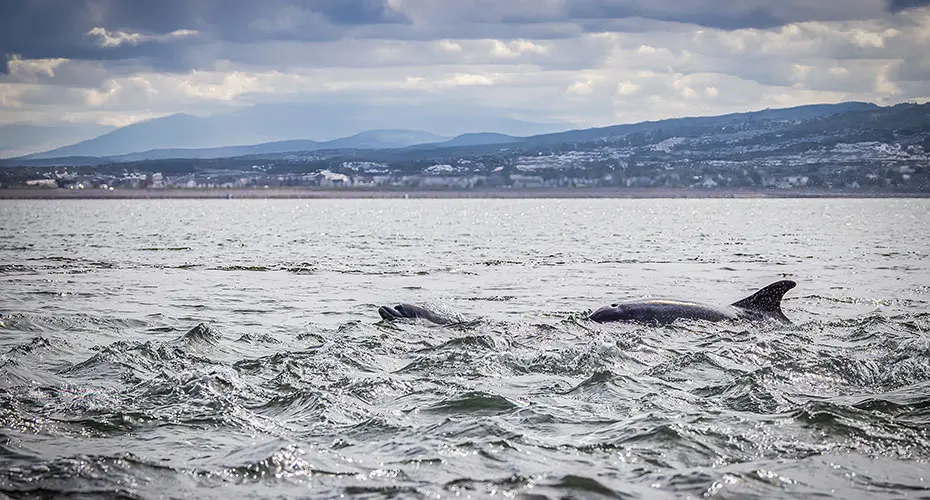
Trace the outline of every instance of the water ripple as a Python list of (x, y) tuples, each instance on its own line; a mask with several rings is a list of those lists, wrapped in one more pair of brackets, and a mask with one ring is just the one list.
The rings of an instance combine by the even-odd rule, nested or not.
[[(4, 203), (0, 277), (0, 495), (15, 498), (166, 498), (368, 497), (671, 498), (717, 496), (728, 498), (895, 498), (925, 495), (930, 446), (930, 333), (925, 200), (422, 200), (212, 201)], [(787, 275), (800, 283), (783, 305), (794, 325), (682, 322), (662, 327), (636, 324), (594, 324), (585, 315), (600, 305), (655, 293), (727, 305), (764, 281)], [(448, 326), (380, 321), (376, 305), (397, 301), (431, 303), (461, 321)], [(93, 223), (115, 214), (126, 216), (104, 233)]]

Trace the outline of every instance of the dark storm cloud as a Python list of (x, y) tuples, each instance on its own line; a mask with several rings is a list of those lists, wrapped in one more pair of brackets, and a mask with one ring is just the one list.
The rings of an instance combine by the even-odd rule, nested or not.
[[(185, 12), (175, 8), (184, 2), (160, 2), (131, 2), (136, 9), (131, 12), (127, 6), (130, 2), (112, 2), (84, 0), (36, 0), (0, 2), (0, 59), (3, 63), (3, 72), (8, 73), (7, 59), (15, 55), (24, 59), (61, 58), (112, 61), (131, 59), (146, 59), (150, 66), (160, 69), (173, 69), (181, 66), (178, 56), (180, 49), (179, 44), (195, 42), (191, 40), (172, 40), (168, 43), (154, 43), (146, 41), (102, 48), (99, 37), (88, 34), (91, 29), (102, 27), (111, 30), (125, 30), (132, 33), (161, 34), (184, 28)], [(155, 4), (166, 8), (154, 9)]]
[(574, 19), (609, 19), (640, 18), (661, 21), (692, 24), (725, 30), (732, 30), (750, 28), (763, 29), (774, 28), (797, 22), (812, 21), (842, 21), (866, 19), (883, 10), (879, 0), (850, 0), (831, 2), (814, 2), (795, 0), (782, 0), (775, 2), (768, 0), (715, 1), (709, 0), (575, 0), (567, 3), (567, 16)]
[(894, 13), (909, 9), (930, 6), (930, 0), (888, 0), (888, 10)]
[(30, 59), (64, 57), (86, 57), (93, 55), (93, 48), (89, 40), (84, 38), (84, 34), (92, 25), (84, 5), (80, 2), (37, 0), (32, 2), (21, 1), (0, 2), (0, 54), (7, 56), (17, 54)]
[[(270, 39), (329, 40), (339, 38), (348, 27), (370, 24), (385, 24), (405, 22), (404, 18), (387, 7), (386, 0), (187, 0), (38, 0), (0, 2), (0, 59), (7, 73), (7, 59), (15, 54), (25, 59), (64, 58), (96, 60), (147, 59), (159, 70), (185, 66), (181, 53), (185, 46), (202, 43), (206, 40), (256, 41)], [(102, 46), (100, 37), (88, 33), (95, 28), (149, 36), (136, 41), (112, 46)], [(177, 30), (197, 30), (198, 36), (155, 38)]]
[[(9, 74), (7, 60), (15, 54), (23, 59), (64, 58), (107, 62), (109, 68), (116, 61), (128, 61), (160, 71), (184, 71), (194, 68), (208, 68), (220, 58), (239, 61), (235, 51), (246, 45), (266, 45), (278, 41), (320, 42), (356, 38), (395, 40), (434, 40), (451, 38), (550, 39), (574, 38), (584, 32), (618, 31), (622, 32), (657, 31), (668, 32), (694, 25), (730, 30), (745, 28), (770, 28), (801, 21), (837, 21), (874, 18), (875, 16), (930, 4), (930, 0), (851, 0), (813, 3), (808, 0), (551, 0), (398, 0), (389, 4), (387, 0), (0, 0), (0, 70)], [(115, 38), (107, 47), (103, 33), (90, 34), (91, 29), (103, 29)], [(168, 36), (177, 30), (194, 30), (182, 36)], [(120, 42), (121, 34), (142, 36)], [(295, 61), (315, 58), (299, 55)]]
[(746, 12), (729, 9), (693, 9), (687, 7), (662, 11), (653, 10), (646, 3), (581, 1), (570, 5), (569, 14), (572, 18), (590, 19), (619, 19), (636, 17), (666, 21), (687, 23), (729, 30), (744, 28), (767, 28), (785, 24), (785, 20), (776, 16), (765, 8), (755, 8)]
[(368, 25), (395, 24), (408, 22), (405, 18), (388, 7), (387, 0), (265, 0), (261, 1), (245, 0), (196, 0), (200, 7), (193, 29), (204, 31), (212, 38), (224, 41), (301, 40), (310, 41), (330, 41), (344, 37), (354, 27)]

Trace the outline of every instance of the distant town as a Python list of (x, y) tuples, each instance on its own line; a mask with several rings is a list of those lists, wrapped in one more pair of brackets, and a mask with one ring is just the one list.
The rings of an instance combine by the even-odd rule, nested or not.
[(512, 165), (484, 165), (465, 160), (451, 163), (429, 165), (416, 171), (373, 162), (342, 162), (329, 168), (307, 170), (290, 163), (253, 164), (245, 168), (217, 168), (210, 166), (194, 172), (162, 172), (157, 164), (132, 167), (103, 167), (89, 170), (77, 167), (22, 168), (16, 171), (4, 168), (1, 187), (18, 187), (77, 190), (257, 189), (270, 188), (315, 188), (349, 190), (380, 189), (400, 189), (459, 190), (487, 188), (533, 189), (550, 188), (686, 188), (707, 190), (742, 188), (779, 190), (803, 188), (913, 192), (930, 192), (930, 162), (920, 159), (856, 162), (828, 161), (791, 165), (748, 165), (708, 164), (678, 165), (601, 160), (579, 153), (567, 155), (524, 158)]
[(116, 161), (105, 158), (72, 158), (8, 161), (0, 169), (0, 188), (79, 190), (220, 190), (280, 188), (346, 190), (408, 189), (413, 190), (648, 188), (706, 190), (831, 190), (902, 193), (930, 193), (930, 105), (910, 104), (831, 112), (831, 108), (775, 110), (718, 117), (683, 119), (582, 130), (489, 143), (419, 145), (407, 147), (372, 149), (357, 148), (304, 151), (267, 152), (224, 158), (177, 158)]

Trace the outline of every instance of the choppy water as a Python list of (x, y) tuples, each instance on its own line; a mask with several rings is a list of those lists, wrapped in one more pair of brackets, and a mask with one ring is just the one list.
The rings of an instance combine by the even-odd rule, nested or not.
[[(555, 497), (892, 498), (930, 496), (930, 220), (929, 200), (139, 200), (135, 201), (0, 201), (0, 497), (256, 498), (279, 497)], [(583, 319), (587, 311), (619, 299), (658, 295), (728, 304), (783, 276), (799, 281), (782, 306), (796, 326), (686, 322), (663, 327), (628, 324), (598, 325)], [(401, 301), (425, 303), (457, 312), (470, 321), (454, 327), (381, 323), (375, 306)]]

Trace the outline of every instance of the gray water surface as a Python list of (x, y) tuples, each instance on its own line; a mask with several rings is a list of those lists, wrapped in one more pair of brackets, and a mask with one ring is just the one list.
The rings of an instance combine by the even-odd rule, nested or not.
[[(928, 497), (930, 483), (930, 200), (128, 200), (0, 201), (0, 492), (13, 498), (122, 496), (132, 498), (402, 497), (495, 496), (678, 498), (684, 496), (881, 498)], [(665, 326), (591, 323), (584, 316), (597, 307), (628, 298), (668, 296), (726, 305), (784, 277), (798, 282), (782, 305), (796, 325), (686, 322)], [(380, 322), (376, 306), (404, 301), (425, 304), (457, 315), (465, 322), (451, 327)]]

